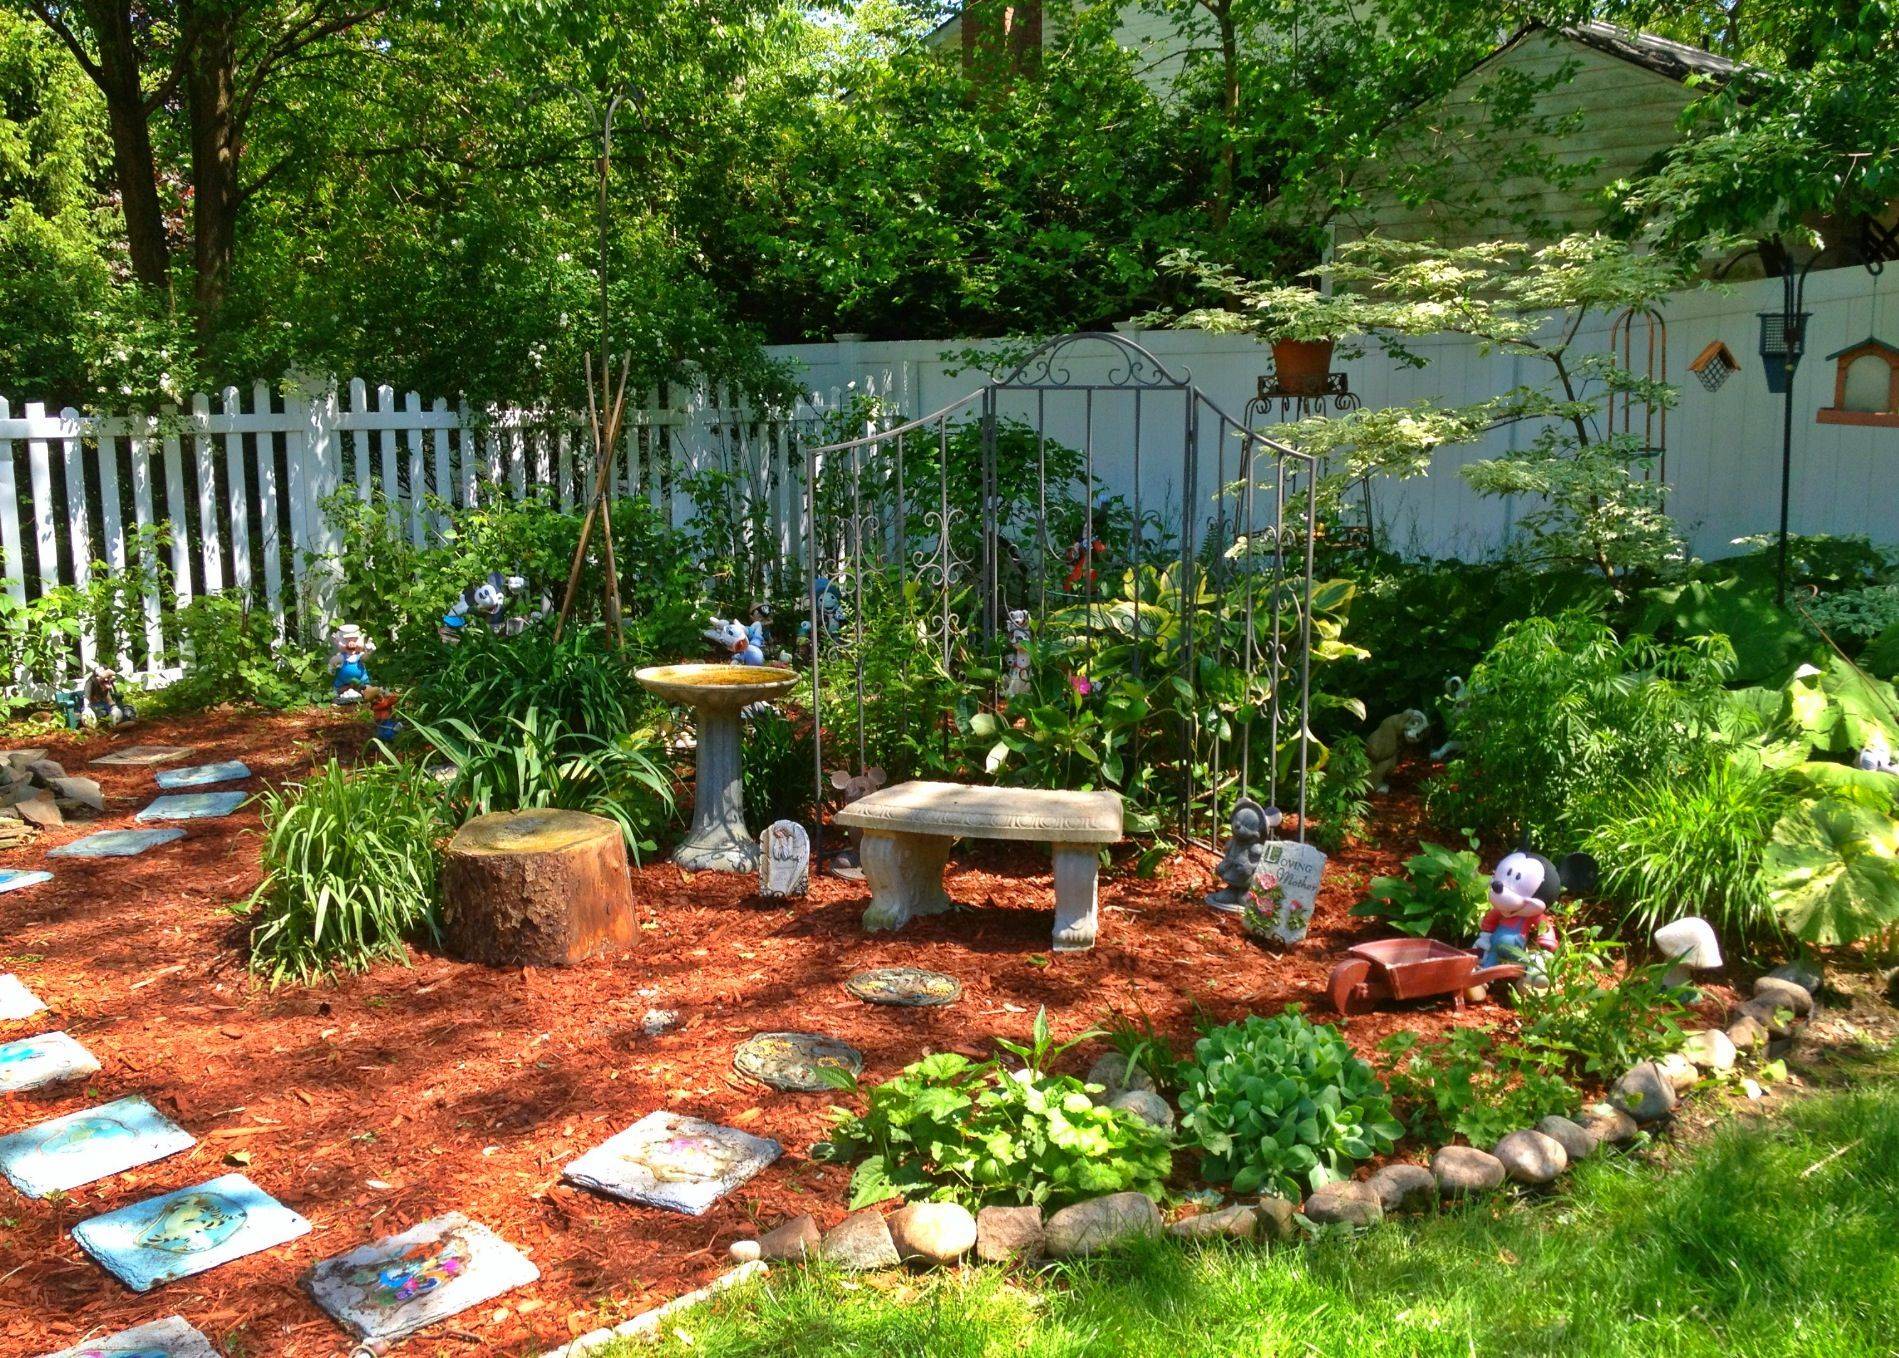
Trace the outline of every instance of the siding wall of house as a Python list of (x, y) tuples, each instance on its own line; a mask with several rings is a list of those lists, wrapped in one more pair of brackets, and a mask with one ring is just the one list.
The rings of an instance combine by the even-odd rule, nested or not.
[[(1161, 11), (1136, 2), (1122, 5), (1116, 36), (1121, 45), (1138, 55), (1141, 79), (1156, 93), (1165, 96), (1182, 68), (1189, 45), (1175, 31), (1172, 23)], [(1059, 0), (1049, 0), (1040, 19), (1044, 46), (1058, 40), (1074, 7)], [(959, 14), (931, 33), (932, 44), (949, 53), (963, 51), (964, 15)], [(969, 10), (984, 5), (1008, 4), (1010, 0), (974, 0)]]
[[(1389, 191), (1371, 190), (1368, 205), (1337, 231), (1340, 240), (1375, 233), (1408, 240), (1430, 239), (1455, 246), (1519, 233), (1514, 222), (1527, 211), (1561, 229), (1592, 226), (1603, 215), (1598, 191), (1613, 180), (1630, 175), (1679, 139), (1677, 119), (1696, 93), (1681, 82), (1546, 30), (1530, 34), (1468, 76), (1441, 102), (1414, 115), (1420, 157), (1448, 156), (1442, 201), (1425, 205), (1406, 204)], [(1567, 82), (1540, 97), (1536, 112), (1550, 119), (1574, 118), (1573, 126), (1540, 141), (1543, 150), (1561, 164), (1589, 167), (1576, 184), (1555, 187), (1539, 176), (1498, 177), (1498, 169), (1537, 138), (1528, 130), (1493, 127), (1479, 92), (1506, 71), (1540, 82), (1562, 71), (1566, 64), (1574, 68)]]

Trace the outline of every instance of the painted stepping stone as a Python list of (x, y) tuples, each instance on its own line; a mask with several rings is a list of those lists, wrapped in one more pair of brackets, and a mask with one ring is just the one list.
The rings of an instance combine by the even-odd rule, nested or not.
[(150, 745), (139, 745), (88, 761), (93, 766), (149, 766), (172, 761), (194, 753), (193, 748)]
[(155, 776), (157, 787), (168, 790), (201, 787), (218, 783), (250, 778), (251, 770), (241, 761), (231, 760), (179, 769), (159, 771)]
[(98, 1061), (75, 1039), (62, 1030), (37, 1036), (0, 1044), (0, 1093), (16, 1093), (95, 1073), (101, 1069)]
[(784, 1148), (777, 1142), (703, 1120), (657, 1110), (566, 1166), (562, 1174), (566, 1181), (616, 1198), (697, 1215), (781, 1157)]
[(912, 967), (887, 967), (872, 969), (853, 974), (844, 984), (848, 993), (867, 1003), (906, 1007), (936, 1007), (952, 1004), (962, 996), (962, 984), (956, 978), (945, 974)]
[(73, 1238), (107, 1270), (134, 1291), (143, 1292), (164, 1283), (194, 1275), (307, 1234), (312, 1224), (268, 1195), (241, 1174), (230, 1174), (88, 1219), (72, 1227)]
[(208, 1338), (181, 1317), (175, 1316), (140, 1325), (103, 1338), (86, 1341), (42, 1358), (221, 1358)]
[(119, 830), (101, 831), (48, 851), (48, 857), (75, 857), (86, 858), (135, 856), (155, 847), (184, 837), (185, 831), (178, 829), (155, 830)]
[(141, 1097), (133, 1096), (94, 1108), (80, 1110), (0, 1138), (0, 1172), (24, 1195), (42, 1199), (190, 1149), (196, 1140)]
[(0, 894), (23, 889), (52, 880), (51, 872), (0, 868)]
[(539, 1279), (539, 1269), (512, 1245), (459, 1213), (449, 1213), (314, 1265), (303, 1282), (321, 1308), (353, 1333), (370, 1340), (396, 1340)]
[(756, 1035), (738, 1046), (733, 1066), (742, 1074), (785, 1092), (811, 1092), (836, 1088), (824, 1075), (825, 1070), (845, 1071), (854, 1076), (862, 1070), (862, 1053), (842, 1042), (820, 1034), (799, 1032), (771, 1032)]
[(250, 794), (242, 791), (223, 791), (176, 794), (159, 797), (134, 817), (140, 822), (218, 818), (231, 814), (248, 799)]
[(0, 974), (0, 1020), (23, 1020), (42, 1012), (46, 1007), (42, 1001), (28, 989), (18, 977), (12, 973)]

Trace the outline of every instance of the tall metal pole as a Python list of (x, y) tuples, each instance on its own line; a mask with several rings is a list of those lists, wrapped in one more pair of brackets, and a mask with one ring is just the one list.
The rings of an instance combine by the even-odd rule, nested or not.
[[(609, 187), (611, 163), (613, 121), (618, 108), (624, 100), (624, 95), (616, 94), (609, 99), (603, 119), (602, 149), (598, 167), (598, 268), (600, 291), (600, 346), (602, 381), (606, 381), (610, 366), (609, 251)], [(603, 457), (608, 455), (607, 450), (596, 450)]]

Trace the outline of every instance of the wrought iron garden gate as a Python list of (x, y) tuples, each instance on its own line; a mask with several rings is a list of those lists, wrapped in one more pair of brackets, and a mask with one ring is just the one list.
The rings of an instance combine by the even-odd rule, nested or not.
[[(818, 801), (826, 799), (827, 752), (843, 741), (859, 775), (905, 741), (999, 733), (995, 751), (1042, 736), (1066, 716), (1097, 737), (1077, 764), (1091, 786), (1134, 790), (1167, 807), (1177, 836), (1217, 840), (1234, 799), (1249, 794), (1299, 815), (1287, 828), (1303, 839), (1309, 766), (1316, 461), (1247, 427), (1138, 343), (1120, 334), (1081, 332), (1044, 343), (1010, 369), (934, 412), (896, 424), (867, 411), (861, 435), (805, 447), (803, 505), (810, 592), (799, 635), (812, 671)], [(892, 632), (915, 643), (916, 660), (989, 686), (980, 712), (915, 711), (912, 732), (893, 742), (888, 718), (867, 719), (902, 684), (889, 654)]]

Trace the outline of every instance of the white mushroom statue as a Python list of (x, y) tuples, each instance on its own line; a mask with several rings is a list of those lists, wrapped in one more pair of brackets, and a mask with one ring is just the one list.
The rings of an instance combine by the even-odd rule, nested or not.
[(1672, 965), (1664, 979), (1668, 985), (1684, 985), (1689, 983), (1694, 972), (1719, 969), (1724, 963), (1714, 929), (1706, 920), (1695, 916), (1688, 916), (1659, 927), (1653, 932), (1652, 939), (1655, 946)]

